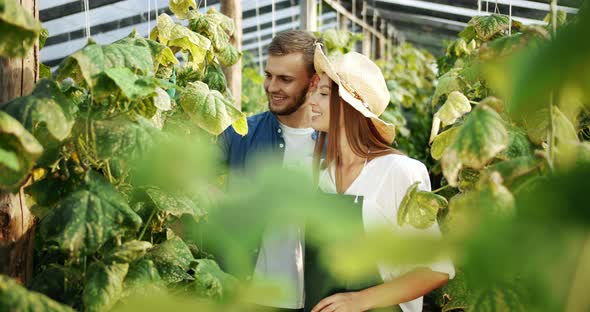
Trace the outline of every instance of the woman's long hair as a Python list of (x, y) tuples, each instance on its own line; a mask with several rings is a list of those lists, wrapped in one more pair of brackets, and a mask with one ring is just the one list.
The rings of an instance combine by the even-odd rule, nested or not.
[(369, 161), (380, 156), (391, 154), (403, 154), (391, 147), (378, 131), (371, 120), (363, 115), (339, 97), (339, 85), (332, 81), (330, 92), (330, 108), (329, 136), (324, 132), (320, 132), (314, 148), (314, 160), (313, 164), (314, 174), (316, 181), (320, 170), (320, 161), (324, 147), (327, 146), (324, 165), (321, 168), (330, 168), (334, 163), (336, 171), (334, 179), (336, 183), (336, 188), (338, 193), (346, 192), (342, 188), (342, 174), (340, 168), (342, 161), (340, 155), (340, 137), (342, 136), (340, 124), (340, 118), (343, 119), (344, 127), (346, 138), (354, 154)]

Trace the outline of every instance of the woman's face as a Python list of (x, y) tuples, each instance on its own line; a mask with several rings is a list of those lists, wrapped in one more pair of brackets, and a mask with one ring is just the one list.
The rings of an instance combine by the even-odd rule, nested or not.
[(332, 81), (326, 74), (319, 74), (320, 79), (318, 85), (312, 92), (309, 99), (309, 103), (312, 109), (312, 121), (311, 126), (316, 130), (324, 132), (328, 132), (330, 121), (330, 96)]

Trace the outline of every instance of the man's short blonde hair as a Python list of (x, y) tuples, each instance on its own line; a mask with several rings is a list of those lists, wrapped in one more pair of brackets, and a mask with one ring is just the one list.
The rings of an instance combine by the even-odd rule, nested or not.
[(311, 33), (301, 30), (288, 30), (279, 33), (273, 38), (267, 50), (269, 55), (274, 56), (282, 56), (295, 53), (302, 53), (310, 76), (315, 73), (314, 62), (315, 43), (320, 41)]

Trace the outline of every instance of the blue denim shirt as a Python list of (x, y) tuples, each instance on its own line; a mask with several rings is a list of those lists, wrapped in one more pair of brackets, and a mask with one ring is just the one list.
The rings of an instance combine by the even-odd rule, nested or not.
[(225, 162), (230, 168), (230, 181), (231, 179), (231, 172), (246, 168), (248, 162), (254, 160), (256, 154), (265, 153), (282, 158), (285, 147), (285, 143), (278, 120), (274, 114), (268, 111), (247, 118), (248, 128), (248, 134), (245, 136), (236, 133), (233, 127), (229, 127), (220, 135), (220, 143)]

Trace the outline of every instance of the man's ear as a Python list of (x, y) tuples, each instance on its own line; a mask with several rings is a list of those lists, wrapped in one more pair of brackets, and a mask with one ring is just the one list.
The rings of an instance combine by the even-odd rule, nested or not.
[(320, 79), (319, 75), (316, 73), (314, 73), (310, 80), (309, 91), (314, 91), (317, 87), (319, 83)]

